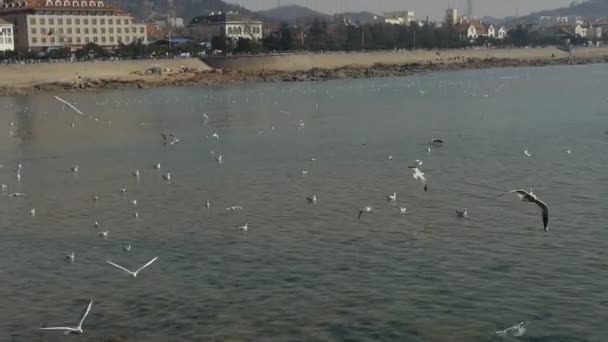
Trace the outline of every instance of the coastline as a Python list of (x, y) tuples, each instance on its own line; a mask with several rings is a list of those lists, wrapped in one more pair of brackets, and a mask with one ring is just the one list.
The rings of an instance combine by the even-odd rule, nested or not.
[[(0, 96), (10, 96), (43, 93), (57, 93), (77, 91), (95, 91), (107, 89), (141, 88), (198, 85), (224, 85), (244, 83), (279, 82), (296, 82), (407, 76), (427, 72), (513, 67), (535, 67), (557, 65), (571, 65), (608, 63), (608, 48), (577, 49), (572, 54), (556, 49), (511, 49), (507, 51), (496, 50), (442, 51), (441, 55), (428, 51), (421, 53), (370, 53), (286, 55), (229, 57), (207, 62), (213, 65), (225, 63), (236, 68), (213, 68), (200, 59), (150, 60), (115, 62), (97, 62), (18, 65), (0, 65)], [(144, 75), (145, 70), (155, 65), (167, 71), (160, 75)], [(299, 63), (305, 57), (307, 63)], [(322, 61), (330, 58), (330, 63)]]

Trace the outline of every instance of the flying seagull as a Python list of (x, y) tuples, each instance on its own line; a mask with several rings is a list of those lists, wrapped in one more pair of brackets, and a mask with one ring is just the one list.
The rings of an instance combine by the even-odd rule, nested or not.
[(363, 213), (370, 213), (374, 210), (373, 209), (371, 206), (367, 206), (359, 209), (358, 219), (359, 221)]
[(456, 210), (456, 213), (457, 217), (462, 218), (468, 218), (468, 211), (466, 208), (462, 211), (458, 210)]
[(526, 331), (525, 324), (525, 322), (520, 322), (520, 323), (516, 325), (500, 331), (497, 331), (496, 334), (502, 336), (507, 336), (508, 332), (512, 332), (513, 336), (518, 337), (519, 337), (523, 336)]
[(315, 195), (311, 196), (313, 197), (308, 197), (306, 198), (307, 202), (312, 204), (316, 204), (317, 200), (317, 196)]
[(129, 244), (124, 246), (123, 245), (123, 250), (126, 252), (130, 252), (131, 250), (131, 245)]
[(160, 163), (156, 163), (158, 164), (154, 165), (154, 169), (159, 170), (161, 169), (161, 164)]
[(407, 208), (405, 207), (401, 207), (399, 208), (401, 215), (405, 215), (407, 212)]
[(159, 258), (157, 257), (155, 257), (147, 263), (138, 269), (137, 271), (133, 272), (123, 267), (112, 262), (107, 260), (107, 263), (124, 271), (128, 273), (135, 278), (137, 277), (138, 273), (144, 269), (149, 266), (153, 263)]
[(80, 114), (80, 115), (84, 115), (84, 113), (82, 112), (73, 105), (67, 101), (57, 96), (55, 96), (55, 99), (65, 104), (75, 111), (76, 112)]
[(226, 210), (232, 211), (243, 210), (243, 207), (239, 206), (233, 206), (231, 207), (227, 207)]
[(523, 150), (525, 151), (523, 152), (525, 156), (530, 157), (532, 157), (532, 154), (526, 149), (527, 150)]
[(73, 173), (77, 173), (79, 170), (79, 166), (77, 165), (75, 165), (70, 168), (70, 169)]
[(75, 252), (71, 252), (71, 253), (66, 255), (65, 257), (65, 261), (70, 263), (74, 263), (75, 261)]
[(547, 232), (548, 230), (548, 206), (543, 202), (534, 194), (533, 194), (531, 190), (529, 192), (524, 190), (514, 190), (509, 192), (501, 194), (500, 195), (511, 193), (515, 193), (522, 201), (535, 204), (541, 208), (542, 212), (542, 218), (544, 227), (544, 231)]
[(424, 189), (426, 193), (428, 190), (427, 181), (425, 177), (423, 172), (422, 172), (416, 167), (409, 167), (412, 171), (412, 177), (417, 180), (421, 181), (424, 185)]
[(171, 180), (171, 174), (169, 173), (165, 173), (167, 174), (163, 175), (163, 179), (168, 182), (172, 181)]
[(87, 306), (81, 319), (76, 327), (49, 327), (39, 328), (42, 330), (64, 330), (66, 335), (72, 333), (78, 334), (82, 334), (83, 332), (82, 325), (84, 321), (88, 315), (91, 309), (93, 303), (92, 299)]
[(432, 138), (430, 141), (430, 145), (440, 145), (444, 144), (444, 141), (441, 139)]
[(249, 232), (248, 231), (248, 224), (244, 224), (246, 225), (240, 226), (237, 228), (241, 230), (245, 233)]
[(205, 203), (205, 206), (208, 210), (210, 207), (210, 202), (208, 199)]
[(392, 194), (387, 196), (387, 201), (392, 202), (396, 202), (397, 200), (397, 194), (396, 192)]

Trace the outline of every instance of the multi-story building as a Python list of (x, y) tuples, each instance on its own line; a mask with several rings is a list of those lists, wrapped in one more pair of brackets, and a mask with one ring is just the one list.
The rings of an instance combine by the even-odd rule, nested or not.
[(389, 24), (398, 25), (408, 25), (413, 21), (415, 20), (415, 13), (411, 11), (402, 11), (398, 12), (388, 12), (384, 14), (385, 19), (385, 23)]
[(101, 0), (5, 0), (0, 9), (0, 16), (15, 25), (14, 30), (14, 41), (16, 49), (39, 50), (45, 50), (66, 47), (77, 49), (89, 43), (93, 43), (105, 47), (114, 47), (121, 43), (126, 44), (139, 41), (147, 45), (147, 37), (146, 26), (135, 22), (134, 18), (127, 13), (108, 4)]
[(237, 40), (240, 38), (255, 40), (259, 40), (263, 38), (263, 23), (256, 19), (239, 15), (238, 12), (229, 12), (225, 13), (219, 12), (216, 13), (212, 12), (206, 15), (195, 17), (188, 26), (193, 36), (204, 41), (209, 41), (214, 37), (222, 37), (231, 40)]
[(455, 25), (457, 24), (459, 20), (458, 11), (456, 8), (449, 8), (446, 10), (445, 21), (446, 25), (451, 25), (449, 26)]
[(14, 42), (13, 27), (14, 25), (0, 18), (0, 52), (7, 51), (14, 51)]

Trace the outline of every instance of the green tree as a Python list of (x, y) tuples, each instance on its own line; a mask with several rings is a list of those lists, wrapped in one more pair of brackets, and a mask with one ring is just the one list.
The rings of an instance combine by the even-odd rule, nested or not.
[(222, 36), (213, 36), (211, 40), (211, 45), (214, 50), (220, 50), (224, 52), (228, 49), (228, 44), (226, 39)]
[(243, 38), (239, 38), (236, 48), (234, 50), (235, 53), (256, 53), (261, 51), (262, 47), (257, 41), (250, 39)]

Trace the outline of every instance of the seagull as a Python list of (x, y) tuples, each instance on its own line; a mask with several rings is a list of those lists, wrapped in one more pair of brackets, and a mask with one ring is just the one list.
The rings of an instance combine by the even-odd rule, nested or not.
[(388, 160), (393, 160), (393, 156), (391, 155), (389, 155), (388, 158)]
[(514, 326), (513, 326), (501, 331), (498, 331), (495, 333), (501, 336), (506, 336), (509, 332), (513, 331), (513, 336), (518, 337), (519, 337), (523, 336), (526, 331), (526, 330), (525, 326), (524, 328), (525, 322), (520, 322), (520, 323)]
[(8, 196), (12, 197), (21, 197), (26, 195), (24, 193), (16, 192), (17, 193), (13, 193)]
[(21, 179), (21, 175), (20, 171), (17, 171), (16, 176), (17, 180), (20, 181)]
[(139, 216), (138, 212), (134, 212), (134, 213), (133, 215), (136, 220), (137, 218), (138, 220)]
[(548, 232), (548, 206), (543, 202), (534, 194), (533, 195), (532, 190), (528, 191), (522, 190), (512, 190), (512, 191), (505, 193), (499, 195), (499, 196), (510, 193), (515, 193), (522, 201), (530, 203), (534, 203), (541, 208), (542, 212), (542, 216), (544, 228), (544, 232)]
[(138, 178), (140, 177), (140, 171), (138, 170), (136, 170), (132, 172), (132, 175)]
[(303, 129), (305, 125), (303, 121), (300, 121), (298, 124), (298, 130), (299, 130)]
[(430, 154), (431, 153), (431, 149), (429, 146), (427, 149), (427, 153)]
[(309, 202), (307, 203), (316, 204), (317, 200), (317, 196), (315, 195), (311, 196), (313, 197), (308, 197), (305, 199)]
[(205, 207), (208, 208), (210, 208), (210, 202), (208, 199), (205, 203)]
[(35, 215), (36, 217), (36, 212), (35, 208), (32, 208), (30, 211), (30, 216), (34, 217)]
[(100, 226), (97, 220), (94, 222), (94, 227), (97, 229), (99, 229)]
[(430, 141), (430, 145), (440, 145), (444, 144), (444, 141), (441, 139), (432, 138)]
[(359, 209), (358, 219), (359, 221), (363, 213), (370, 213), (374, 210), (373, 209), (371, 206), (367, 206)]
[(158, 164), (154, 165), (154, 169), (159, 170), (161, 169), (161, 164), (160, 163), (156, 163)]
[(66, 255), (65, 257), (65, 261), (70, 263), (74, 263), (75, 261), (75, 254), (76, 253), (72, 252), (71, 253)]
[(396, 202), (397, 200), (397, 194), (396, 192), (391, 195), (388, 195), (387, 197), (387, 201), (392, 202)]
[(82, 112), (73, 105), (67, 101), (57, 96), (55, 96), (55, 99), (63, 103), (72, 109), (76, 112), (81, 115), (84, 115), (84, 113)]
[(100, 237), (105, 239), (106, 238), (107, 238), (109, 231), (105, 230), (107, 231), (99, 231), (99, 235)]
[(153, 263), (159, 258), (157, 257), (154, 258), (134, 272), (132, 272), (127, 269), (108, 260), (106, 260), (109, 264), (122, 270), (128, 273), (135, 278), (137, 277), (138, 273), (144, 269), (149, 266)]
[(234, 211), (239, 210), (243, 210), (243, 207), (239, 206), (234, 206), (230, 207), (227, 207), (226, 210)]
[(205, 113), (203, 113), (203, 117), (205, 121), (209, 121), (209, 118), (207, 114)]
[(399, 209), (401, 214), (404, 215), (406, 214), (407, 210), (408, 209), (404, 207), (400, 207)]
[(568, 154), (572, 154), (572, 150), (571, 149), (567, 149), (569, 150), (566, 150), (567, 155)]
[(82, 334), (83, 332), (82, 325), (83, 323), (90, 311), (93, 303), (93, 299), (92, 301), (91, 299), (85, 310), (83, 315), (78, 324), (78, 326), (74, 327), (49, 327), (39, 328), (42, 330), (64, 330), (66, 335), (71, 333)]
[(466, 208), (462, 211), (456, 210), (457, 217), (462, 218), (468, 218), (468, 211)]
[(303, 177), (307, 176), (309, 172), (305, 170), (302, 171), (302, 175)]
[(131, 200), (130, 202), (133, 206), (137, 206), (137, 200)]
[(311, 160), (311, 161), (316, 162), (317, 160), (317, 158), (316, 157), (312, 157)]
[(246, 225), (240, 226), (237, 228), (241, 230), (245, 233), (249, 232), (248, 231), (248, 224), (244, 224)]
[(418, 166), (422, 166), (423, 165), (423, 161), (421, 160), (415, 160), (415, 161)]
[(92, 195), (92, 198), (94, 202), (96, 202), (101, 198), (97, 195)]
[(124, 246), (123, 245), (123, 250), (126, 252), (130, 252), (131, 250), (131, 245), (129, 244)]
[(215, 157), (216, 161), (220, 164), (224, 163), (223, 162), (223, 156), (221, 155), (217, 155), (219, 156)]
[(214, 132), (211, 136), (211, 137), (217, 139), (215, 140), (219, 140), (220, 137), (219, 134)]
[(169, 173), (165, 173), (167, 174), (163, 175), (163, 179), (168, 182), (172, 181), (171, 180), (171, 174)]
[(79, 166), (77, 165), (75, 165), (70, 168), (70, 169), (73, 173), (77, 173), (79, 170)]
[(532, 157), (532, 154), (526, 149), (527, 150), (523, 150), (525, 151), (523, 152), (525, 156), (530, 157)]
[(426, 193), (428, 191), (427, 182), (423, 172), (422, 172), (416, 167), (410, 167), (411, 170), (412, 168), (412, 177), (417, 180), (421, 181), (424, 185), (424, 189)]
[(120, 191), (121, 194), (123, 195), (127, 193), (127, 189), (125, 188), (121, 188)]
[(1, 184), (1, 187), (2, 191), (6, 191), (8, 187), (6, 184)]

